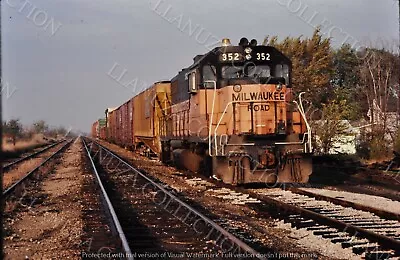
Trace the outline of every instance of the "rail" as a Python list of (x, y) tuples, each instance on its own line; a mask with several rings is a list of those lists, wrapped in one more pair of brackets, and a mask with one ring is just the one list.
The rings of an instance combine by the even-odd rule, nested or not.
[(3, 171), (7, 171), (8, 170), (15, 165), (19, 163), (35, 156), (42, 153), (59, 144), (67, 140), (64, 139), (60, 141), (50, 145), (50, 146), (45, 147), (45, 148), (38, 151), (27, 156), (20, 158), (15, 161), (10, 163), (3, 166)]
[(219, 232), (232, 242), (235, 245), (246, 252), (246, 253), (250, 254), (259, 259), (266, 259), (258, 252), (252, 248), (232, 234), (210, 219), (174, 195), (161, 185), (154, 181), (138, 170), (132, 166), (123, 159), (105, 147), (93, 140), (92, 139), (92, 143), (94, 143), (100, 148), (99, 152), (103, 151), (119, 161), (118, 163), (125, 165), (129, 169), (144, 179), (154, 187), (161, 191), (172, 200), (180, 205), (180, 206), (185, 208), (192, 213), (203, 220), (204, 222), (208, 224), (214, 229)]
[(125, 255), (127, 259), (132, 260), (134, 259), (130, 248), (124, 232), (116, 214), (113, 206), (103, 185), (94, 162), (84, 138), (82, 138), (82, 141), (86, 151), (98, 184), (101, 190), (101, 196), (103, 200), (107, 206), (108, 213), (109, 213), (112, 219), (112, 223), (114, 227), (114, 230), (116, 230), (121, 241), (124, 252), (125, 250)]
[(339, 220), (313, 211), (300, 206), (292, 205), (270, 197), (263, 195), (258, 194), (255, 192), (249, 192), (243, 191), (252, 196), (269, 205), (273, 205), (274, 209), (278, 211), (283, 212), (287, 215), (294, 214), (298, 214), (303, 217), (314, 220), (318, 223), (326, 225), (342, 230), (344, 230), (348, 233), (354, 236), (367, 238), (369, 240), (380, 244), (383, 248), (392, 249), (396, 251), (396, 253), (400, 253), (400, 241), (374, 232)]
[(293, 188), (295, 187), (287, 189), (291, 191), (291, 192), (302, 195), (315, 198), (315, 199), (320, 200), (331, 202), (331, 203), (339, 205), (346, 207), (350, 207), (359, 210), (370, 212), (376, 214), (376, 215), (386, 219), (400, 221), (400, 214), (396, 214), (396, 213), (379, 209), (361, 204), (336, 198), (310, 192), (299, 188)]
[(32, 170), (23, 177), (16, 182), (8, 188), (2, 193), (2, 197), (4, 198), (9, 196), (14, 190), (26, 180), (36, 172), (45, 164), (62, 151), (72, 142), (72, 139), (69, 141), (56, 151), (49, 157), (38, 166), (34, 169)]

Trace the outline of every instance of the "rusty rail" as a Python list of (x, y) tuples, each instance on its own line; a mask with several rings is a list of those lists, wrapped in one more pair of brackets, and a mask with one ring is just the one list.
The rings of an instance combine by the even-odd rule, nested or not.
[(264, 256), (252, 248), (242, 241), (209, 218), (204, 215), (186, 203), (170, 192), (164, 187), (147, 176), (132, 166), (123, 159), (105, 147), (95, 141), (91, 139), (92, 143), (96, 144), (98, 147), (108, 154), (113, 158), (117, 159), (119, 162), (127, 167), (136, 174), (144, 179), (159, 191), (161, 191), (164, 195), (169, 197), (168, 201), (174, 201), (180, 205), (180, 208), (184, 208), (202, 220), (213, 228), (239, 248), (245, 252), (258, 259), (266, 259)]
[(248, 194), (272, 206), (281, 213), (286, 215), (289, 214), (298, 214), (303, 217), (314, 220), (318, 223), (336, 228), (342, 230), (343, 230), (353, 236), (366, 238), (381, 245), (383, 248), (395, 250), (397, 254), (400, 253), (400, 241), (383, 235), (378, 234), (356, 226), (323, 215), (303, 208), (285, 203), (271, 198), (267, 196), (248, 191), (241, 191)]
[(17, 160), (3, 166), (3, 171), (7, 171), (12, 167), (21, 162), (31, 158), (42, 153), (59, 144), (67, 140), (64, 139), (60, 141), (50, 145), (36, 152), (24, 157), (17, 159)]
[(86, 143), (84, 139), (82, 137), (82, 141), (88, 157), (90, 161), (98, 186), (99, 185), (101, 192), (101, 198), (103, 202), (106, 207), (107, 213), (111, 216), (110, 221), (113, 227), (113, 231), (114, 229), (118, 234), (123, 250), (124, 250), (126, 259), (133, 260), (133, 256), (132, 252), (130, 248), (124, 232), (118, 218), (113, 206), (105, 189), (96, 167), (90, 152)]
[(346, 207), (350, 207), (356, 209), (373, 213), (383, 218), (387, 219), (400, 221), (400, 214), (398, 214), (375, 208), (357, 203), (339, 199), (327, 196), (320, 194), (316, 194), (312, 192), (304, 190), (297, 188), (291, 188), (287, 189), (294, 193), (307, 196), (312, 197), (318, 200), (328, 201), (333, 203), (334, 204), (340, 205)]
[(23, 177), (16, 182), (11, 186), (5, 190), (2, 194), (2, 198), (5, 198), (10, 196), (15, 189), (23, 183), (29, 178), (36, 172), (45, 164), (62, 151), (72, 142), (72, 139), (71, 139), (59, 149), (56, 151), (38, 166), (34, 169), (32, 170)]

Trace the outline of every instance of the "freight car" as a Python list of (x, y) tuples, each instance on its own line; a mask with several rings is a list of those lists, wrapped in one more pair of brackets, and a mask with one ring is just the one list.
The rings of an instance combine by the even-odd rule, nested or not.
[(93, 123), (92, 126), (91, 131), (91, 135), (93, 138), (97, 138), (104, 139), (106, 138), (106, 119), (99, 119)]
[(259, 46), (254, 39), (249, 43), (246, 38), (242, 38), (238, 46), (232, 46), (227, 38), (223, 40), (222, 45), (203, 55), (197, 55), (192, 65), (183, 69), (170, 81), (158, 82), (139, 94), (117, 109), (107, 112), (107, 140), (126, 146), (135, 148), (143, 146), (157, 154), (164, 163), (172, 163), (179, 167), (183, 167), (195, 172), (201, 172), (212, 175), (227, 183), (238, 184), (257, 182), (280, 183), (306, 183), (312, 171), (311, 150), (311, 131), (306, 119), (300, 96), (298, 101), (294, 100), (291, 82), (292, 65), (290, 60), (275, 48), (270, 46)]

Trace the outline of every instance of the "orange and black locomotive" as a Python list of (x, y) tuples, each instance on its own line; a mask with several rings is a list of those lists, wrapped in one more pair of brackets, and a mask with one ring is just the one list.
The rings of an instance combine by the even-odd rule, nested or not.
[(129, 100), (129, 109), (124, 108), (125, 104), (118, 108), (107, 112), (107, 139), (127, 147), (145, 147), (158, 155), (163, 162), (186, 168), (195, 172), (200, 172), (212, 175), (226, 183), (239, 184), (256, 182), (279, 183), (306, 183), (312, 171), (311, 150), (311, 131), (306, 119), (301, 100), (301, 93), (296, 101), (291, 86), (291, 61), (274, 47), (268, 46), (259, 46), (255, 40), (249, 41), (243, 37), (237, 46), (232, 46), (227, 38), (223, 40), (222, 45), (203, 55), (196, 56), (192, 65), (182, 70), (170, 81), (157, 82), (148, 89)]

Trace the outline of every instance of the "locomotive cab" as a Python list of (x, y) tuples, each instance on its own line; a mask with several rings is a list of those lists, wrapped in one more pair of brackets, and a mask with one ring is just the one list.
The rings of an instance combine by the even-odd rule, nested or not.
[(257, 182), (276, 183), (307, 182), (312, 171), (311, 156), (311, 133), (300, 101), (295, 102), (291, 86), (291, 61), (274, 47), (257, 45), (254, 39), (250, 44), (243, 38), (238, 46), (231, 46), (225, 41), (222, 47), (218, 47), (206, 54), (195, 56), (193, 65), (181, 71), (171, 82), (171, 117), (165, 119), (167, 128), (162, 139), (163, 151), (167, 151), (163, 156), (164, 160), (172, 160), (177, 164), (194, 171), (208, 171), (226, 183), (237, 184)]

